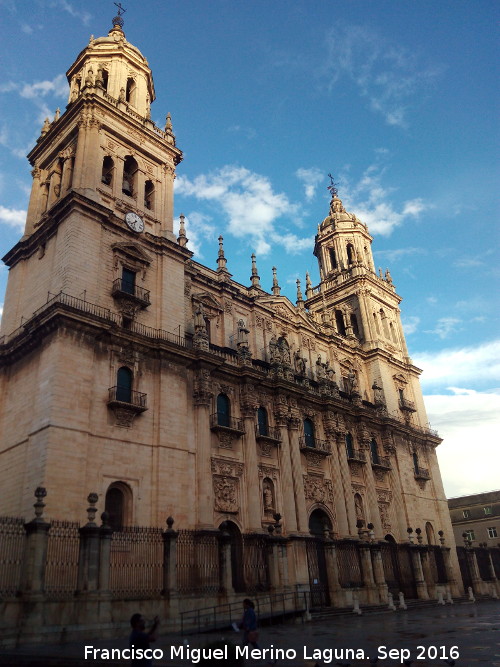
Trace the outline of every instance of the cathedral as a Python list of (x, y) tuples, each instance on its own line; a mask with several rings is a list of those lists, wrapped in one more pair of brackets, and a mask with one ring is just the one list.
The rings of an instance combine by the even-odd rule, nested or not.
[[(398, 294), (389, 271), (376, 272), (372, 255), (372, 238), (365, 223), (346, 210), (333, 182), (330, 204), (318, 226), (313, 251), (319, 265), (320, 284), (298, 282), (295, 304), (282, 294), (275, 269), (270, 293), (263, 288), (254, 255), (248, 286), (232, 280), (220, 236), (217, 263), (211, 269), (192, 259), (182, 214), (174, 228), (174, 178), (183, 157), (168, 115), (163, 129), (153, 123), (149, 108), (156, 98), (152, 73), (140, 49), (127, 42), (119, 16), (107, 36), (90, 40), (68, 70), (69, 100), (64, 112), (46, 121), (29, 156), (33, 180), (24, 234), (3, 259), (9, 270), (0, 338), (0, 443), (1, 515), (32, 517), (33, 492), (38, 486), (47, 489), (45, 519), (79, 521), (89, 492), (117, 534), (132, 526), (164, 527), (167, 515), (175, 518), (175, 528), (209, 533), (224, 528), (234, 545), (243, 544), (248, 536), (276, 537), (286, 545), (288, 568), (280, 568), (281, 586), (320, 586), (322, 570), (341, 572), (333, 590), (353, 588), (353, 581), (343, 584), (341, 558), (335, 566), (315, 548), (320, 541), (341, 545), (371, 544), (455, 546), (436, 454), (440, 439), (428, 426), (417, 369), (409, 356), (401, 323)], [(391, 572), (361, 554), (360, 569), (366, 590), (386, 591)], [(408, 560), (419, 598), (433, 586), (422, 558)], [(238, 578), (238, 547), (231, 552), (233, 589), (245, 590), (245, 581)], [(458, 564), (452, 552), (446, 570), (450, 582)]]

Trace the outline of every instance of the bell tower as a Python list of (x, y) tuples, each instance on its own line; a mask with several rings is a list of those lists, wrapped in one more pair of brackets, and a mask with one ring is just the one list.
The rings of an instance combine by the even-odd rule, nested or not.
[(419, 411), (425, 416), (418, 377), (420, 372), (413, 364), (409, 356), (401, 321), (399, 305), (402, 299), (396, 292), (389, 270), (376, 272), (371, 248), (372, 238), (366, 225), (353, 214), (346, 211), (332, 178), (330, 208), (328, 216), (319, 224), (313, 252), (319, 263), (320, 283), (315, 287), (308, 283), (305, 306), (326, 331), (341, 338), (368, 361), (369, 381), (372, 385), (374, 403), (379, 402), (382, 389), (389, 410), (398, 413), (408, 421), (413, 421)]
[[(177, 147), (169, 113), (163, 130), (151, 120), (150, 108), (155, 99), (153, 76), (146, 59), (137, 48), (126, 40), (122, 16), (116, 16), (108, 36), (91, 39), (67, 72), (70, 99), (63, 115), (57, 111), (53, 120), (46, 119), (36, 144), (29, 154), (33, 180), (24, 234), (21, 240), (3, 259), (10, 269), (2, 329), (7, 335), (18, 327), (53, 294), (62, 292), (87, 299), (104, 306), (110, 306), (108, 291), (102, 287), (121, 276), (122, 257), (117, 258), (117, 244), (133, 241), (136, 253), (148, 255), (146, 239), (158, 243), (177, 243), (173, 230), (173, 186), (176, 165), (182, 160), (182, 151)], [(151, 261), (133, 259), (129, 269), (146, 279), (143, 269)], [(107, 262), (106, 256), (113, 264), (113, 270)]]

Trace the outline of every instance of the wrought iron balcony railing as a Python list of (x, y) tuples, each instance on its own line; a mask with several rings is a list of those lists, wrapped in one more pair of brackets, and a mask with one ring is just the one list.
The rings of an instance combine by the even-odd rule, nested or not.
[(430, 473), (428, 469), (423, 468), (419, 466), (418, 468), (415, 468), (414, 473), (415, 479), (420, 480), (430, 480)]
[(399, 406), (401, 410), (406, 411), (412, 412), (416, 412), (416, 410), (415, 403), (404, 397), (400, 397), (399, 400)]
[(326, 456), (331, 454), (331, 444), (327, 441), (320, 440), (314, 437), (302, 435), (303, 436), (299, 436), (299, 443), (301, 451), (307, 452), (311, 451), (315, 451)]
[(271, 441), (278, 443), (282, 441), (281, 430), (277, 427), (265, 426), (261, 424), (256, 424), (255, 427), (256, 439), (259, 440), (259, 439)]
[(354, 449), (350, 451), (347, 451), (347, 457), (348, 461), (354, 461), (359, 462), (366, 463), (366, 453), (363, 451)]
[(150, 291), (134, 284), (122, 278), (118, 278), (113, 281), (112, 288), (112, 297), (132, 299), (143, 307), (146, 307), (150, 305)]
[(109, 388), (108, 405), (112, 405), (121, 404), (122, 406), (126, 406), (139, 412), (147, 410), (147, 394), (131, 390), (125, 387), (117, 386)]
[(244, 423), (242, 419), (231, 417), (224, 413), (217, 412), (219, 413), (213, 413), (210, 417), (210, 426), (211, 430), (222, 430), (231, 431), (242, 436), (245, 432)]
[(379, 456), (373, 456), (373, 453), (371, 456), (371, 463), (373, 467), (376, 467), (388, 470), (391, 470), (392, 468), (389, 457)]

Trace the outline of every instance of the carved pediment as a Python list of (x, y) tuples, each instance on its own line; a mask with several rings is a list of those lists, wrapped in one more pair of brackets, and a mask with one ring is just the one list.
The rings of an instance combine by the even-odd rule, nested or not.
[(221, 305), (217, 299), (212, 295), (208, 292), (199, 292), (194, 294), (191, 296), (194, 311), (201, 304), (205, 313), (213, 316), (223, 312)]
[(143, 250), (138, 244), (132, 243), (116, 243), (112, 245), (113, 251), (118, 254), (122, 255), (135, 262), (139, 262), (145, 265), (150, 265), (152, 261), (151, 257), (146, 253)]

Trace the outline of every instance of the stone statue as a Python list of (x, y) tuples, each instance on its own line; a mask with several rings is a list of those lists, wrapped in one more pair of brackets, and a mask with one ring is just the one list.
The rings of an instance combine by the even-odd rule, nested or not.
[(323, 364), (321, 359), (321, 355), (318, 355), (316, 363), (316, 377), (318, 380), (324, 378), (326, 374), (325, 369), (325, 364)]
[(329, 361), (327, 359), (325, 366), (325, 373), (328, 380), (332, 382), (335, 380), (335, 371), (330, 365)]
[(356, 494), (354, 498), (356, 518), (359, 520), (364, 520), (364, 515), (361, 498)]
[(300, 348), (299, 351), (298, 349), (294, 354), (294, 363), (297, 374), (301, 375), (305, 375), (306, 369), (306, 359), (302, 357)]
[(267, 483), (263, 490), (263, 497), (264, 507), (265, 511), (274, 509), (274, 503), (272, 490), (268, 484)]
[(194, 320), (194, 327), (196, 333), (202, 332), (206, 332), (206, 326), (203, 309), (201, 303), (195, 311)]
[(281, 359), (279, 351), (278, 346), (276, 335), (273, 334), (271, 338), (269, 343), (269, 347), (270, 359), (271, 363), (280, 363)]
[(248, 349), (249, 345), (248, 336), (249, 330), (245, 327), (245, 323), (243, 319), (239, 319), (237, 325), (238, 329), (237, 338), (237, 346), (239, 349), (242, 348)]

